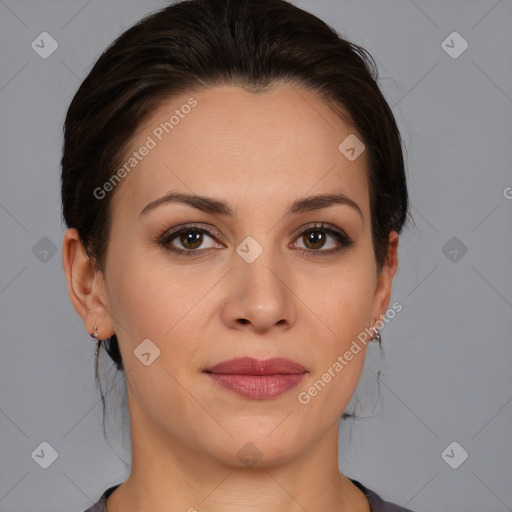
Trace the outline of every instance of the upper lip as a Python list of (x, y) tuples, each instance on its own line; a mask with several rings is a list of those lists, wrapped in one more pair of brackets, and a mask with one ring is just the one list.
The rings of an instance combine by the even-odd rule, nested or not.
[(288, 374), (294, 374), (303, 373), (307, 371), (303, 366), (289, 359), (278, 357), (264, 360), (247, 357), (237, 358), (222, 362), (204, 370), (208, 373), (230, 374), (249, 375), (265, 375)]

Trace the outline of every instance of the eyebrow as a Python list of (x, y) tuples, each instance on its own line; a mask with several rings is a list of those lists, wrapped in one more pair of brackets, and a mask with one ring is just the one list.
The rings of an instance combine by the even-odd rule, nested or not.
[[(209, 197), (192, 194), (179, 193), (171, 191), (159, 198), (147, 204), (139, 214), (139, 218), (161, 205), (171, 203), (183, 203), (205, 212), (222, 215), (231, 216), (234, 214), (234, 210), (226, 203), (220, 200)], [(346, 205), (354, 209), (363, 220), (363, 215), (362, 211), (356, 202), (344, 194), (323, 194), (297, 199), (290, 205), (285, 213), (285, 216), (322, 209), (338, 204)]]

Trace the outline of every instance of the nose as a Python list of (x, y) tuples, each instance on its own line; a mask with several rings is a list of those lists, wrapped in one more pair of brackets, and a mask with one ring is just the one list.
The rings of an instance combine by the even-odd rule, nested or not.
[(236, 330), (251, 330), (256, 333), (262, 334), (275, 329), (283, 331), (289, 329), (295, 322), (297, 305), (292, 282), (291, 274), (286, 268), (286, 262), (279, 261), (272, 250), (264, 250), (260, 256), (253, 262), (249, 263), (237, 255), (234, 256), (234, 267), (228, 275), (227, 290), (226, 296), (222, 311), (223, 322), (229, 327)]

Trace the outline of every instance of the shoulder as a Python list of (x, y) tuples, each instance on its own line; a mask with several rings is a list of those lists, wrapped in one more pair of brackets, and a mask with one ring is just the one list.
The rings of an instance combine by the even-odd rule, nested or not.
[(104, 492), (98, 500), (98, 501), (85, 511), (83, 512), (107, 512), (106, 503), (107, 499), (114, 490), (122, 484), (118, 484), (105, 490)]
[(403, 507), (384, 500), (376, 493), (366, 487), (358, 481), (350, 478), (351, 482), (357, 486), (366, 496), (370, 504), (371, 512), (414, 512), (409, 509)]

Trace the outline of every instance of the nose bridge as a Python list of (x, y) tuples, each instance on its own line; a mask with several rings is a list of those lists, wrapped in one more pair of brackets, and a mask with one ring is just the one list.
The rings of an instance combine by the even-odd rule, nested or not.
[(285, 276), (284, 266), (281, 257), (279, 249), (272, 240), (272, 233), (259, 233), (255, 236), (249, 235), (237, 246), (236, 251), (238, 258), (236, 265), (238, 276), (247, 292), (259, 296), (266, 301), (272, 300), (282, 299), (281, 295), (285, 295), (283, 279)]
[(227, 302), (224, 309), (226, 316), (225, 321), (232, 325), (250, 322), (256, 330), (265, 330), (277, 324), (290, 323), (294, 321), (294, 308), (293, 295), (289, 287), (285, 263), (279, 249), (272, 240), (272, 232), (248, 236), (239, 243), (234, 254), (234, 267), (231, 273)]

